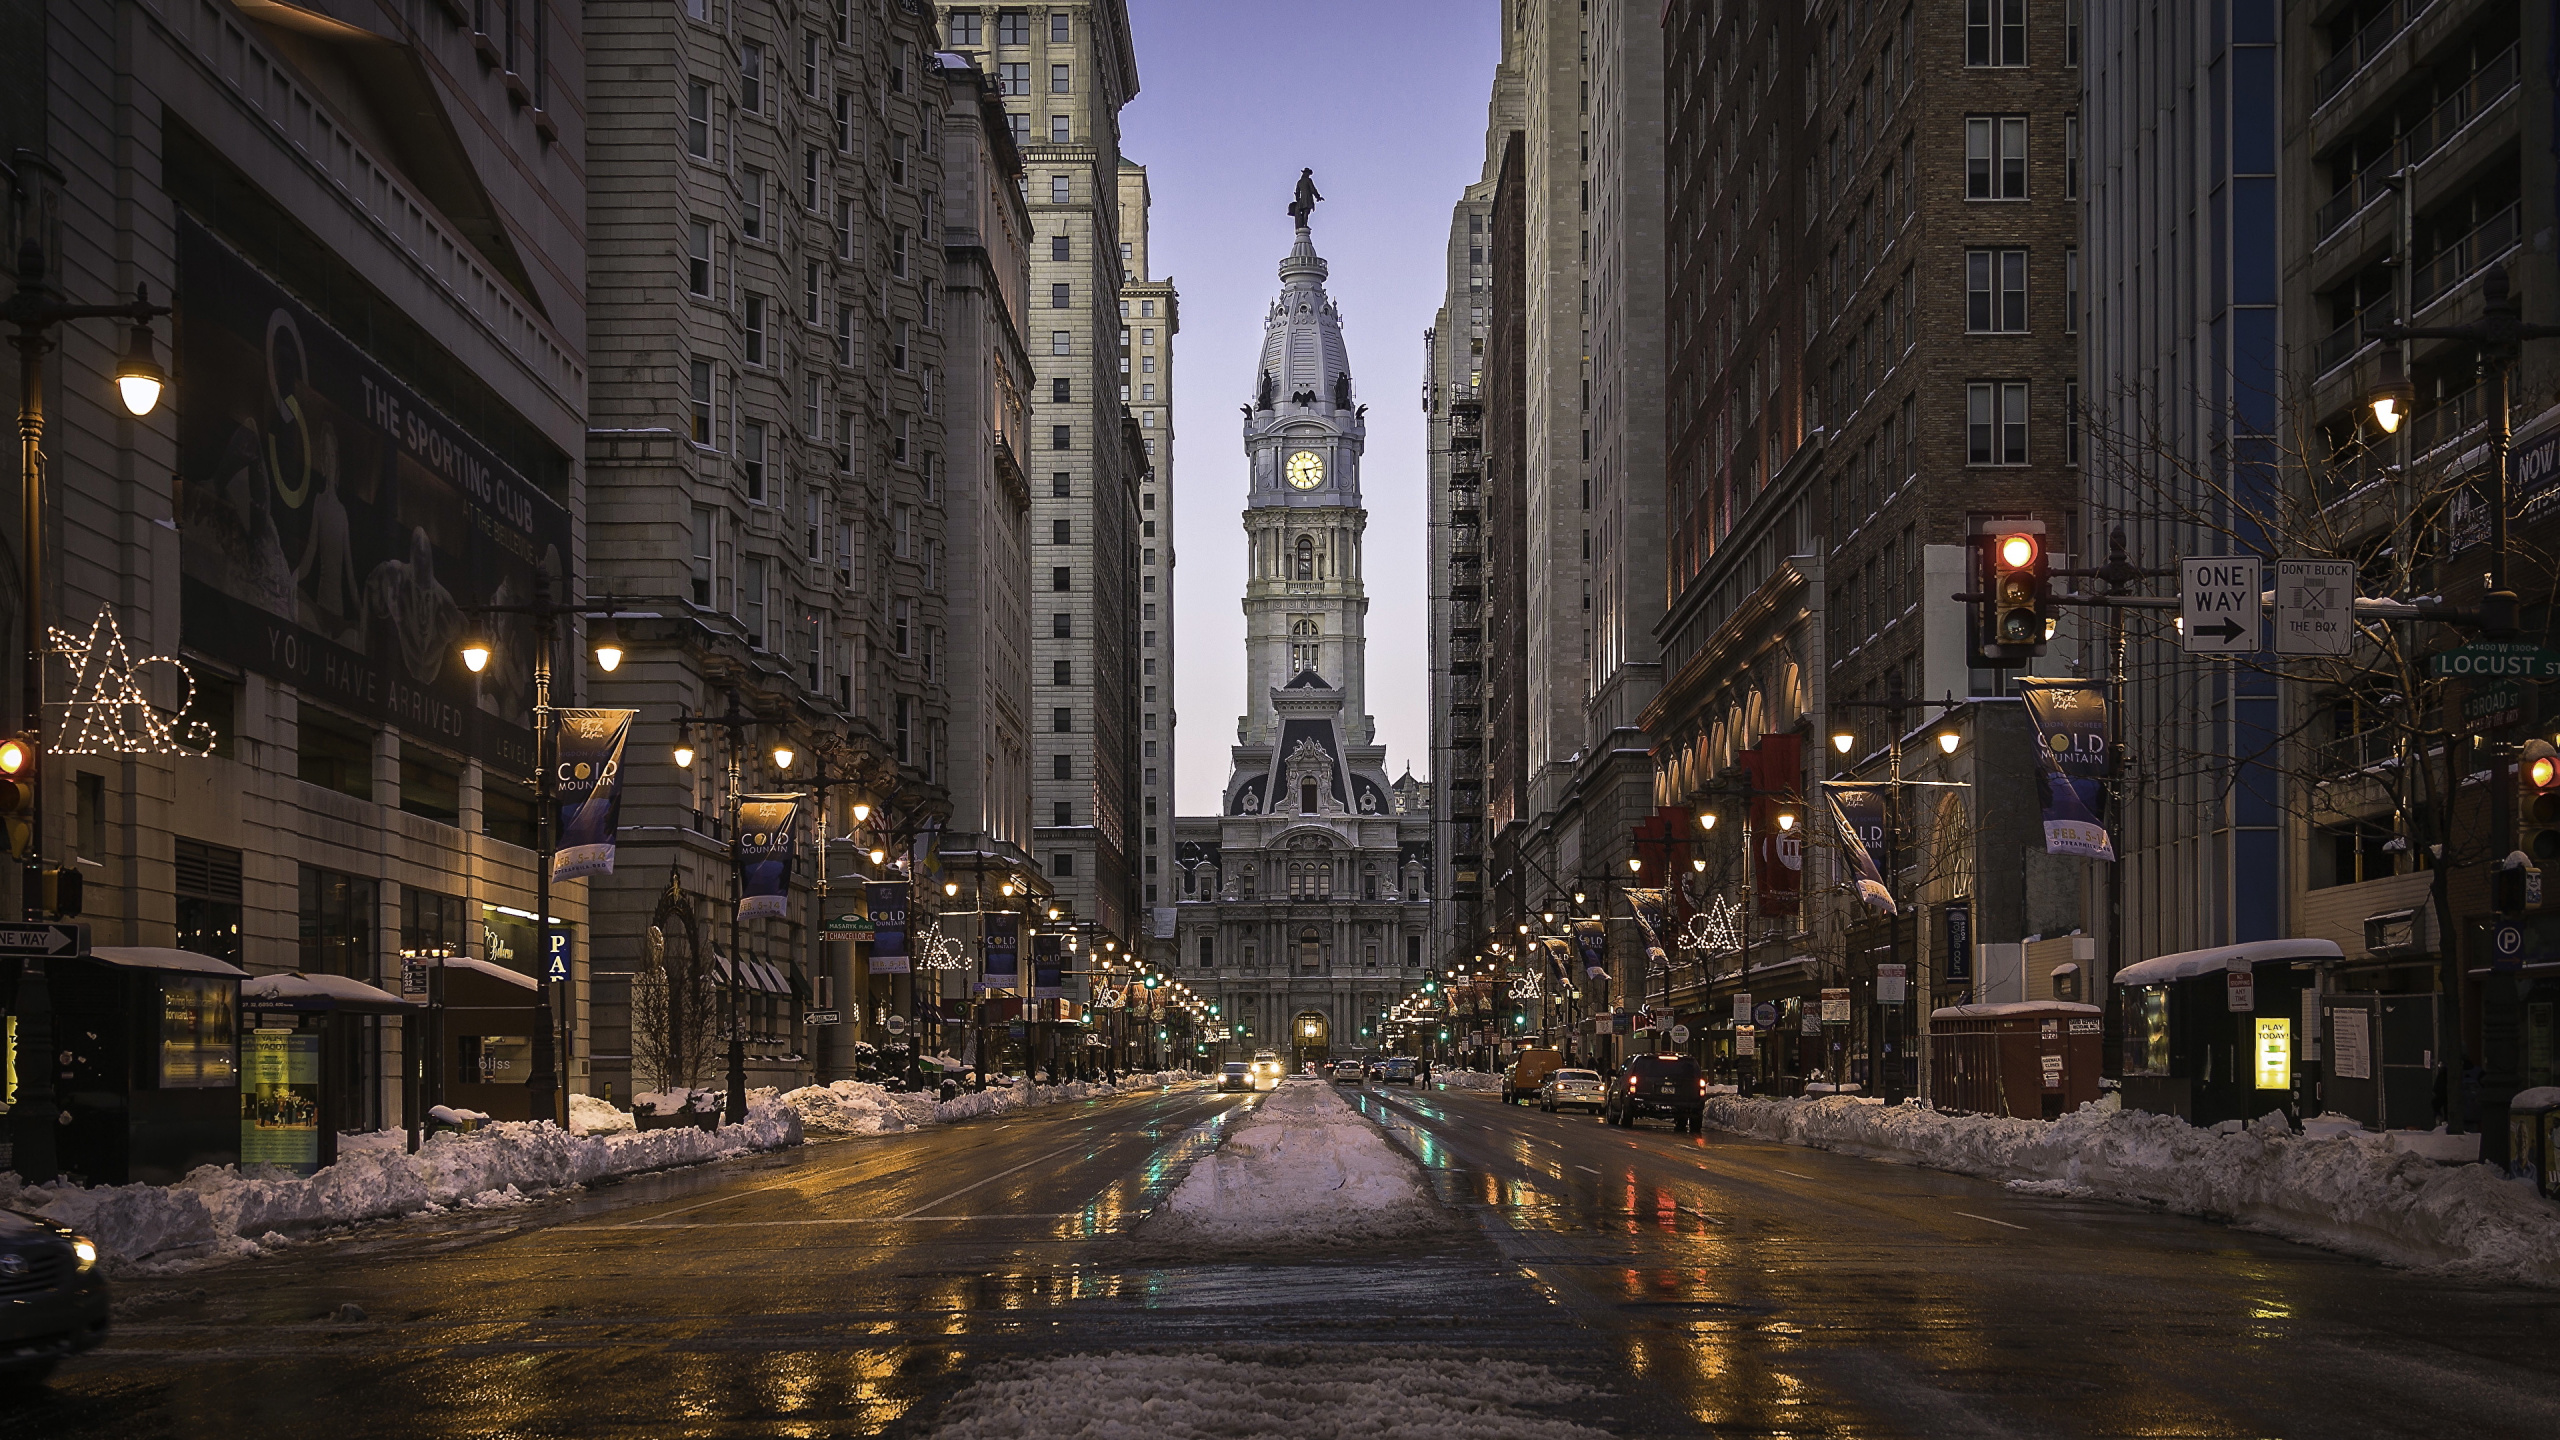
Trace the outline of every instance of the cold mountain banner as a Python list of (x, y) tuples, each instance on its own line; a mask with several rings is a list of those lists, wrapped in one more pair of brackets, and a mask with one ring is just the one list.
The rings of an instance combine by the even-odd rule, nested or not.
[(1013, 990), (1019, 984), (1018, 934), (1019, 916), (991, 913), (984, 918), (984, 985), (988, 992)]
[(2096, 680), (2020, 678), (2016, 682), (2037, 737), (2047, 853), (2113, 861), (2116, 857), (2103, 819), (2103, 785), (2111, 752), (2111, 726), (2106, 702)]
[(787, 916), (789, 881), (800, 795), (744, 796), (739, 807), (739, 918)]
[(556, 712), (560, 729), (556, 745), (557, 844), (553, 868), (553, 880), (613, 872), (616, 853), (621, 763), (635, 711), (626, 709), (567, 709)]
[(866, 903), (873, 929), (868, 968), (870, 974), (911, 974), (908, 926), (909, 892), (905, 882), (868, 882), (865, 887)]
[(1867, 786), (1825, 785), (1834, 820), (1858, 895), (1869, 905), (1890, 915), (1897, 907), (1883, 874), (1887, 827), (1885, 797), (1881, 790)]

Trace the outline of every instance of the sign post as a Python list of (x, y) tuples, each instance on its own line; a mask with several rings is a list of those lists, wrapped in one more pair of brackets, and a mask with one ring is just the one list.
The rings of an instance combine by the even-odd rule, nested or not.
[(2259, 650), (2262, 615), (2261, 562), (2257, 556), (2186, 557), (2180, 561), (2182, 649), (2189, 654), (2220, 655), (2256, 654)]

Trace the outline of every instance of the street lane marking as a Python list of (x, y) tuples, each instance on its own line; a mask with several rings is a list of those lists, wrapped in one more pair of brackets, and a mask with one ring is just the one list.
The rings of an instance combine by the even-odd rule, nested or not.
[[(936, 1223), (1013, 1220), (1052, 1222), (1080, 1218), (1084, 1211), (1053, 1213), (999, 1213), (956, 1215), (825, 1217), (803, 1217), (787, 1219), (719, 1222), (676, 1222), (646, 1228), (677, 1229), (783, 1228), (904, 1223)], [(617, 1225), (564, 1225), (544, 1227), (552, 1232), (597, 1232), (625, 1230), (632, 1227)]]
[(1602, 1172), (1593, 1167), (1577, 1165), (1577, 1168), (1596, 1175)]
[(1813, 1177), (1796, 1172), (1770, 1167), (1774, 1172), (1795, 1178), (1813, 1180)]
[(1968, 1212), (1952, 1211), (1948, 1213), (1978, 1220), (2016, 1230), (2024, 1231), (2027, 1227)]
[(1068, 1146), (1035, 1158), (937, 1198), (902, 1215), (890, 1218), (907, 1219), (927, 1214), (950, 1200), (966, 1194), (1032, 1166), (1071, 1152), (1079, 1147)]

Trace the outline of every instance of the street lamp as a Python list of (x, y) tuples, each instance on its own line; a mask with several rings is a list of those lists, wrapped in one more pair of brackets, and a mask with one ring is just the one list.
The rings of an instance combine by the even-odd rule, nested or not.
[(1835, 750), (1844, 756), (1850, 753), (1855, 742), (1855, 733), (1845, 728), (1834, 731), (1831, 737)]
[(2388, 348), (2381, 355), (2381, 374), (2368, 399), (2376, 424), (2386, 435), (2395, 434), (2414, 407), (2415, 391), (2406, 374), (2405, 364), (2397, 348)]
[(771, 759), (777, 770), (788, 771), (795, 760), (795, 751), (786, 744), (774, 746), (771, 752)]
[(1937, 733), (1936, 740), (1943, 754), (1952, 756), (1961, 745), (1961, 736), (1954, 729), (1945, 729)]
[(1702, 830), (1711, 831), (1715, 828), (1718, 818), (1715, 812), (1710, 810), (1701, 813), (1698, 817), (1699, 823)]

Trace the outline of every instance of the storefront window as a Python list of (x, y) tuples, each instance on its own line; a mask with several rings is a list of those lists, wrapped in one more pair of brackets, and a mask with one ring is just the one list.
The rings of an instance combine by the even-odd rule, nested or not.
[(2125, 1037), (2124, 1068), (2127, 1074), (2168, 1075), (2170, 1070), (2168, 1019), (2168, 993), (2165, 987), (2152, 987), (2139, 990), (2138, 1011)]
[(207, 976), (172, 976), (161, 979), (161, 1032), (157, 1083), (164, 1089), (230, 1088), (238, 1083), (238, 1057), (234, 983), (228, 980)]

